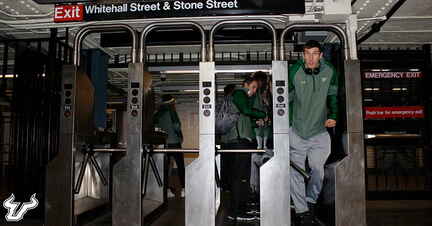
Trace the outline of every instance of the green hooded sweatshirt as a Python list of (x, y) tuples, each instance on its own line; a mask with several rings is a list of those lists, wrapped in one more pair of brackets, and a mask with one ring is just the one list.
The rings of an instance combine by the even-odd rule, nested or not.
[(338, 86), (338, 74), (332, 65), (324, 60), (320, 60), (320, 73), (316, 75), (309, 75), (305, 73), (303, 69), (305, 61), (301, 60), (289, 68), (289, 77), (290, 125), (299, 136), (305, 139), (309, 138), (326, 131), (325, 122), (328, 119), (332, 119), (337, 120), (338, 110), (338, 102), (337, 98)]
[(235, 127), (234, 127), (226, 134), (222, 136), (223, 143), (227, 143), (238, 142), (238, 138), (241, 138), (251, 140), (255, 138), (255, 134), (253, 128), (253, 119), (266, 118), (266, 113), (258, 111), (252, 109), (252, 101), (247, 94), (248, 89), (244, 88), (239, 88), (234, 91), (232, 95), (233, 97), (233, 102), (235, 106), (235, 111), (240, 113), (240, 117)]
[(154, 119), (155, 126), (160, 128), (165, 131), (168, 135), (167, 140), (167, 144), (176, 144), (180, 143), (180, 145), (183, 141), (183, 135), (181, 129), (181, 123), (178, 115), (177, 112), (172, 109), (171, 106), (167, 105), (161, 105), (159, 111), (155, 114)]

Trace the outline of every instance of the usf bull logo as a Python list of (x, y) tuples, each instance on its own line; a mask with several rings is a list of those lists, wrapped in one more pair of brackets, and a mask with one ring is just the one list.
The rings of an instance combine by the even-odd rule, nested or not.
[[(17, 222), (23, 219), (24, 216), (29, 210), (34, 209), (38, 206), (39, 202), (36, 198), (36, 193), (31, 196), (30, 201), (30, 202), (19, 203), (15, 202), (14, 201), (15, 197), (13, 193), (8, 199), (6, 199), (3, 203), (3, 207), (7, 209), (8, 213), (5, 215), (5, 219), (9, 222)], [(19, 209), (17, 208), (20, 207)]]

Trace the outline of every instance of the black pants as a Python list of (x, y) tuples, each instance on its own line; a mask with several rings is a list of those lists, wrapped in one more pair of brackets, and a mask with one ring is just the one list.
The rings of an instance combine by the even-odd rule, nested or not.
[[(177, 169), (180, 180), (180, 182), (183, 189), (185, 186), (185, 172), (184, 157), (183, 153), (169, 153), (168, 156), (168, 160), (172, 157), (175, 161), (178, 168)], [(165, 145), (165, 148), (168, 149), (181, 149), (181, 144), (179, 143), (177, 144), (169, 144)]]
[(232, 174), (234, 168), (235, 170), (234, 163), (235, 154), (231, 153), (225, 153), (221, 155), (221, 170), (220, 168), (221, 174), (221, 185), (223, 190), (226, 191), (231, 191), (232, 187), (232, 179), (233, 175)]
[[(233, 174), (232, 181), (231, 192), (232, 192), (230, 208), (230, 214), (236, 216), (245, 212), (246, 210), (246, 204), (248, 200), (250, 192), (250, 181), (251, 157), (251, 153), (233, 153), (233, 159), (232, 176)], [(224, 145), (224, 149), (256, 149), (256, 146), (252, 142), (244, 141), (243, 140), (239, 143), (232, 143)]]

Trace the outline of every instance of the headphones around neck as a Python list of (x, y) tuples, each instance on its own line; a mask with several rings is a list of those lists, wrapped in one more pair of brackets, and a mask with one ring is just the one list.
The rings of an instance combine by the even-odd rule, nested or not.
[(316, 75), (320, 73), (321, 63), (320, 63), (318, 67), (313, 69), (309, 68), (307, 68), (306, 69), (305, 64), (303, 61), (303, 68), (304, 72), (308, 75)]
[(317, 68), (312, 69), (308, 68), (304, 68), (304, 72), (308, 75), (316, 75), (320, 73), (320, 69), (319, 67)]

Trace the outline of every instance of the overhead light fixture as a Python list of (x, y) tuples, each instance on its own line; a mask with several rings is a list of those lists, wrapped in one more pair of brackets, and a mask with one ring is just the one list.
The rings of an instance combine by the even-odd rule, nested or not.
[(392, 70), (390, 69), (372, 69), (369, 71), (376, 72), (388, 72)]
[[(12, 74), (7, 74), (5, 75), (0, 75), (0, 79), (5, 78), (14, 78), (14, 75)], [(15, 76), (18, 77), (18, 75)]]
[[(183, 90), (183, 92), (199, 92), (199, 90), (197, 89), (187, 89)], [(217, 89), (217, 92), (222, 92), (225, 90), (223, 89)]]
[(227, 69), (229, 70), (216, 70), (216, 73), (250, 73), (254, 72), (259, 71), (270, 73), (271, 71), (272, 70), (266, 69), (255, 69), (245, 70), (241, 69), (235, 70), (231, 70)]
[(199, 73), (199, 71), (195, 70), (165, 70), (167, 71), (162, 71), (159, 73), (164, 74), (188, 74)]
[(376, 135), (374, 134), (367, 134), (365, 135), (366, 139), (371, 139), (376, 138)]

